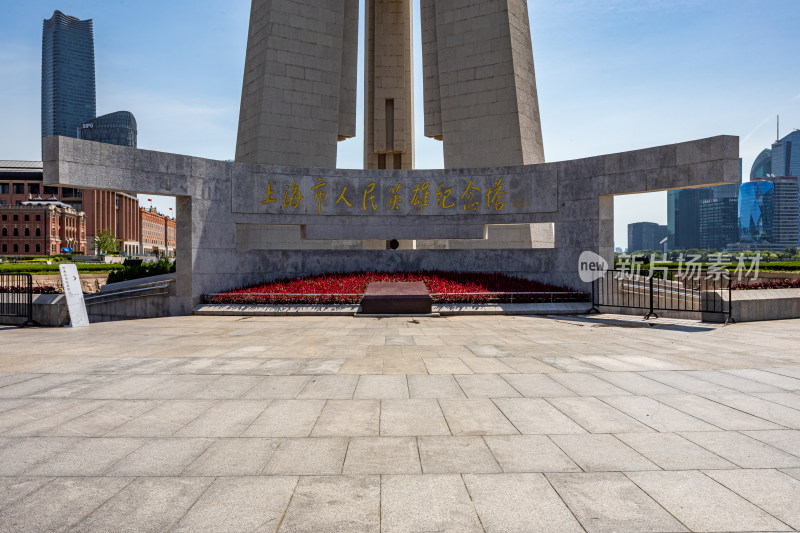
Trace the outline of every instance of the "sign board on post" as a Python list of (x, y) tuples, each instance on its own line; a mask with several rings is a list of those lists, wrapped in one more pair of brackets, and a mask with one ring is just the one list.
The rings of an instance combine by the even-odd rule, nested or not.
[(60, 264), (60, 270), (61, 278), (71, 320), (70, 327), (84, 327), (89, 326), (89, 321), (81, 285), (76, 264)]

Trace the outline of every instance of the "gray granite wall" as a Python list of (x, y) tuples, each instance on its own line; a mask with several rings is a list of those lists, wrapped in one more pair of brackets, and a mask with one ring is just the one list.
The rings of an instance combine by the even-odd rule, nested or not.
[[(471, 271), (497, 271), (585, 289), (577, 276), (578, 255), (587, 249), (599, 253), (610, 261), (613, 257), (613, 195), (738, 182), (738, 137), (721, 136), (685, 143), (557, 163), (487, 169), (392, 171), (358, 170), (330, 170), (264, 166), (214, 161), (60, 137), (43, 139), (44, 184), (177, 196), (178, 276), (173, 314), (189, 313), (202, 295), (281, 277), (358, 270), (406, 270), (437, 269)], [(371, 180), (382, 185), (400, 180), (462, 180), (466, 176), (505, 176), (528, 183), (532, 200), (528, 209), (515, 209), (511, 212), (460, 214), (390, 214), (350, 215), (333, 209), (329, 214), (317, 214), (316, 209), (294, 213), (272, 211), (258, 200), (254, 189), (246, 184), (263, 183), (272, 176), (290, 176), (306, 186), (321, 177), (360, 181)], [(479, 238), (485, 224), (548, 223), (555, 224), (555, 248), (519, 250), (241, 250), (236, 248), (236, 225), (302, 225), (308, 238), (340, 239), (441, 238)]]

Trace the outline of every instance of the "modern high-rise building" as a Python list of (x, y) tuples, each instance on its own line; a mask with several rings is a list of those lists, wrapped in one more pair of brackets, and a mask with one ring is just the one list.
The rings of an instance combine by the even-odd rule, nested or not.
[(96, 116), (95, 62), (94, 57), (93, 23), (91, 19), (82, 21), (74, 17), (68, 16), (56, 10), (50, 19), (44, 20), (42, 38), (42, 52), (41, 125), (42, 137), (57, 135), (76, 138), (82, 123)]
[(701, 188), (697, 189), (668, 190), (668, 247), (672, 250), (700, 249), (700, 205), (702, 201), (713, 199), (713, 193), (710, 188)]
[(774, 186), (769, 181), (755, 180), (741, 185), (739, 199), (739, 213), (740, 241), (744, 244), (760, 244), (767, 245), (771, 243), (773, 239), (772, 223), (773, 219), (773, 202)]
[(789, 176), (800, 177), (800, 130), (796, 130), (777, 141), (772, 146), (772, 151), (771, 174), (777, 176)]
[(772, 173), (772, 149), (765, 149), (757, 156), (751, 169), (750, 176), (751, 181), (759, 178), (763, 178)]
[[(703, 249), (711, 249), (722, 250), (728, 243), (737, 241), (735, 235), (738, 222), (737, 210), (733, 206), (738, 204), (739, 184), (727, 185), (694, 189), (685, 189), (668, 191), (668, 246), (670, 250)], [(726, 200), (716, 205), (707, 205), (705, 217), (706, 225), (701, 224), (701, 208), (707, 201)], [(740, 158), (740, 184), (742, 177), (742, 162)], [(723, 243), (729, 236), (733, 237), (731, 241)]]
[(701, 201), (699, 211), (699, 249), (723, 251), (731, 244), (739, 242), (739, 231), (738, 216), (739, 200), (738, 195), (713, 198)]
[(742, 185), (740, 197), (740, 235), (742, 245), (750, 248), (777, 251), (798, 247), (800, 243), (800, 190), (797, 177), (780, 177), (770, 176), (764, 179), (755, 180)]
[[(771, 250), (779, 250), (800, 246), (800, 192), (798, 188), (797, 180), (800, 175), (800, 130), (795, 130), (776, 141), (770, 149), (766, 149), (756, 158), (751, 171), (751, 180), (765, 180), (774, 186), (772, 202), (772, 231), (770, 236)], [(740, 206), (740, 214), (743, 218), (742, 227), (747, 227), (749, 216)], [(751, 202), (748, 200), (744, 205), (745, 210)], [(754, 241), (743, 240), (745, 243)]]
[(636, 222), (628, 225), (628, 253), (649, 250), (658, 251), (663, 249), (661, 242), (667, 235), (667, 226), (651, 222)]
[[(775, 248), (781, 250), (796, 247), (800, 244), (800, 189), (798, 185), (798, 178), (794, 176), (778, 177), (772, 176), (765, 179), (774, 185), (773, 206), (773, 244)], [(796, 158), (800, 161), (800, 157)]]
[(124, 111), (120, 111), (94, 118), (81, 124), (79, 132), (79, 138), (99, 142), (136, 148), (137, 144), (137, 127), (135, 118), (130, 112)]

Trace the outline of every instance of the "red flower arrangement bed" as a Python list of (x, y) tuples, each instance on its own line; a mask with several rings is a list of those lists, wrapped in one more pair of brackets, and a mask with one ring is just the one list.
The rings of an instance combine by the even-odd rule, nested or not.
[(750, 290), (771, 289), (800, 288), (800, 280), (790, 280), (779, 280), (748, 284), (746, 283), (741, 283), (735, 284), (730, 288), (733, 290)]
[(374, 281), (391, 282), (424, 281), (435, 303), (523, 302), (576, 302), (589, 300), (588, 294), (561, 287), (501, 274), (487, 273), (464, 273), (431, 271), (415, 273), (384, 273), (364, 272), (340, 274), (330, 274), (294, 279), (285, 279), (266, 284), (236, 289), (223, 294), (206, 295), (206, 302), (215, 304), (359, 304), (368, 284)]

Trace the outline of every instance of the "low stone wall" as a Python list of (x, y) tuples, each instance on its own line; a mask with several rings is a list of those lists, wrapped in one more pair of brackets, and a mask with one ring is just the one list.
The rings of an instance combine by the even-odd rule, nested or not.
[[(34, 294), (32, 297), (33, 308), (32, 317), (39, 325), (54, 327), (61, 326), (69, 323), (66, 300), (63, 294)], [(26, 320), (22, 318), (0, 316), (0, 324), (11, 325), (20, 325)], [(0, 294), (0, 302), (8, 295)]]
[[(800, 318), (800, 289), (765, 289), (761, 290), (742, 290), (732, 291), (732, 317), (737, 322), (743, 322)], [(720, 296), (726, 301), (728, 296), (725, 292)]]
[[(80, 273), (81, 283), (83, 292), (88, 293), (94, 293), (99, 291), (106, 283), (108, 277), (108, 273)], [(55, 273), (53, 274), (36, 274), (32, 275), (32, 282), (34, 287), (53, 287), (58, 291), (63, 291), (60, 274)]]
[(100, 322), (164, 317), (172, 315), (171, 308), (175, 294), (175, 274), (166, 275), (106, 285), (102, 291), (86, 298), (87, 311), (91, 322)]
[[(773, 272), (759, 271), (757, 279), (753, 280), (754, 273), (743, 275), (742, 283), (757, 283), (781, 280), (800, 280), (800, 272)], [(739, 283), (737, 279), (733, 279), (734, 283)]]
[[(108, 289), (91, 295), (86, 295), (86, 305), (90, 323), (109, 321), (164, 317), (173, 315), (175, 305), (175, 274), (166, 275), (107, 285)], [(67, 304), (64, 294), (34, 294), (32, 299), (33, 303), (33, 319), (42, 326), (56, 327), (66, 325), (70, 322)], [(24, 322), (22, 318), (0, 316), (0, 324), (18, 325)], [(0, 301), (6, 295), (0, 294)]]

